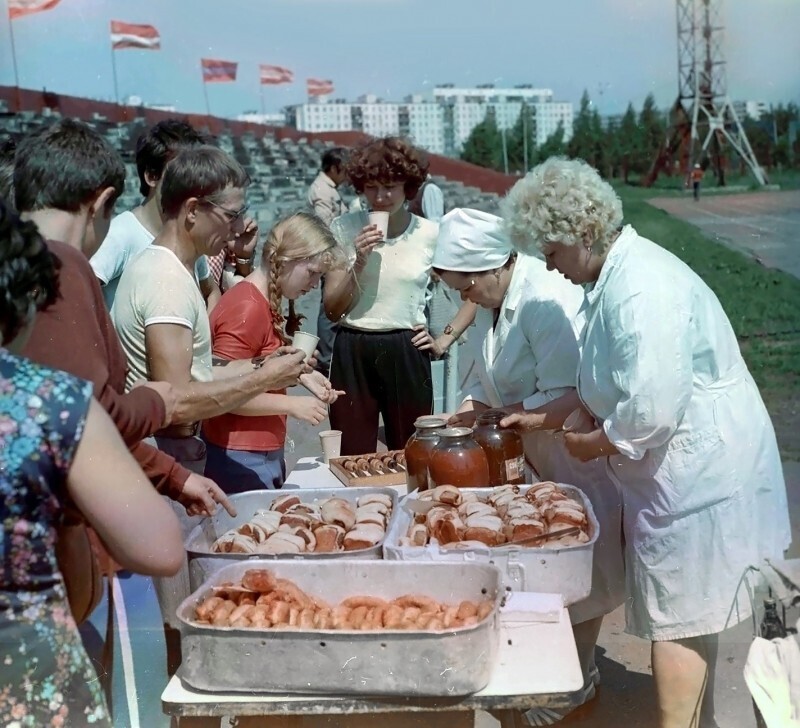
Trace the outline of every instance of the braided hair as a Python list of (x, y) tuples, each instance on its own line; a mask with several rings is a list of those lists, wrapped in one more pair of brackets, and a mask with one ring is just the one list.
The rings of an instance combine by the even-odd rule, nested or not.
[(0, 343), (6, 345), (15, 339), (30, 320), (32, 310), (41, 310), (54, 303), (59, 294), (58, 279), (59, 259), (49, 251), (34, 223), (22, 221), (4, 199), (0, 197)]
[(298, 212), (281, 220), (271, 229), (264, 246), (262, 254), (262, 265), (267, 274), (267, 298), (272, 315), (272, 322), (275, 333), (284, 344), (290, 343), (292, 335), (300, 329), (301, 322), (305, 317), (296, 313), (293, 300), (289, 300), (288, 315), (284, 316), (282, 306), (282, 292), (280, 284), (280, 275), (286, 263), (293, 261), (313, 260), (319, 262), (322, 269), (326, 271), (343, 264), (344, 256), (327, 226), (315, 215), (304, 212)]

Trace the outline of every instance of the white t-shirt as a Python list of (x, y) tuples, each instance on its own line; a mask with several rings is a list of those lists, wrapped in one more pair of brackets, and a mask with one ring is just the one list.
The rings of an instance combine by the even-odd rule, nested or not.
[[(121, 275), (131, 261), (142, 251), (150, 246), (155, 237), (145, 228), (132, 211), (126, 211), (113, 218), (107, 235), (100, 247), (89, 261), (96, 276), (103, 284), (103, 293), (108, 309), (112, 307)], [(210, 273), (206, 256), (200, 256), (195, 268), (196, 281), (201, 281), (209, 277)]]
[(192, 381), (209, 381), (213, 380), (212, 365), (211, 331), (204, 300), (192, 276), (173, 252), (164, 247), (150, 245), (128, 264), (119, 280), (115, 298), (110, 314), (127, 358), (128, 367), (126, 389), (130, 389), (134, 382), (143, 379), (150, 380), (145, 344), (145, 328), (157, 324), (176, 324), (192, 330), (193, 345), (191, 375)]
[(352, 328), (376, 331), (386, 331), (398, 329), (410, 329), (417, 325), (426, 324), (425, 311), (432, 260), (438, 236), (439, 224), (412, 214), (410, 224), (404, 233), (396, 238), (388, 238), (371, 252), (358, 280), (361, 291), (360, 298), (352, 310), (343, 319), (344, 325)]

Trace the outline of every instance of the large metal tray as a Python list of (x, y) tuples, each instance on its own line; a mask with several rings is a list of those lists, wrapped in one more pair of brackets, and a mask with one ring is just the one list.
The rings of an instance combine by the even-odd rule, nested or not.
[[(180, 624), (183, 658), (178, 674), (187, 685), (197, 690), (265, 693), (348, 694), (437, 696), (469, 695), (487, 685), (496, 659), (499, 636), (498, 609), (502, 594), (499, 569), (487, 564), (414, 564), (343, 560), (333, 561), (247, 561), (225, 566), (181, 604), (177, 614)], [(196, 605), (211, 593), (211, 587), (227, 581), (237, 582), (249, 568), (270, 568), (277, 577), (290, 579), (311, 595), (336, 603), (349, 596), (368, 595), (392, 599), (408, 593), (422, 594), (447, 603), (490, 598), (495, 602), (491, 615), (477, 626), (452, 631), (426, 632), (388, 630), (372, 632), (333, 630), (306, 631), (298, 629), (264, 630), (215, 627), (191, 621)]]
[[(489, 563), (497, 565), (503, 574), (503, 586), (513, 591), (561, 593), (566, 606), (575, 603), (590, 595), (592, 583), (592, 567), (594, 547), (599, 535), (599, 525), (590, 501), (580, 489), (574, 486), (558, 483), (558, 487), (583, 504), (588, 518), (590, 540), (584, 544), (564, 547), (546, 546), (505, 546), (463, 549), (442, 548), (437, 542), (421, 547), (400, 546), (400, 539), (406, 534), (415, 515), (403, 505), (418, 495), (416, 491), (402, 500), (397, 514), (387, 531), (384, 541), (384, 559), (391, 561), (465, 563)], [(470, 488), (481, 497), (487, 497), (495, 488)], [(522, 485), (519, 492), (525, 493), (533, 486)]]
[(232, 517), (220, 507), (213, 517), (205, 519), (192, 530), (185, 543), (189, 568), (190, 590), (197, 590), (209, 576), (227, 564), (257, 559), (262, 560), (311, 559), (327, 561), (342, 559), (382, 559), (382, 542), (366, 549), (328, 553), (268, 554), (212, 553), (211, 547), (215, 540), (230, 529), (239, 527), (249, 520), (258, 509), (268, 508), (275, 499), (284, 495), (296, 495), (302, 502), (311, 503), (333, 497), (342, 498), (354, 503), (361, 497), (374, 492), (389, 495), (392, 501), (392, 514), (387, 527), (387, 533), (399, 511), (397, 492), (391, 488), (367, 487), (352, 491), (343, 488), (283, 490), (261, 490), (232, 495), (230, 499), (237, 510), (237, 517)]

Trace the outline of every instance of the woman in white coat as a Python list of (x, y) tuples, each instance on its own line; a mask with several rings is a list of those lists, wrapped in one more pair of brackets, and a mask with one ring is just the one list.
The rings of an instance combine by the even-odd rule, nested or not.
[[(534, 257), (515, 254), (498, 217), (477, 210), (455, 209), (442, 218), (432, 266), (445, 283), (464, 299), (479, 305), (472, 342), (476, 347), (476, 363), (464, 389), (464, 400), (451, 424), (471, 426), (480, 412), (490, 408), (502, 408), (509, 412), (526, 412), (529, 416), (523, 441), (527, 461), (542, 479), (572, 484), (581, 488), (589, 498), (600, 522), (600, 536), (595, 546), (591, 596), (569, 608), (586, 682), (584, 693), (589, 700), (598, 677), (594, 662), (594, 651), (603, 616), (621, 604), (625, 593), (621, 539), (621, 501), (617, 487), (609, 480), (601, 464), (580, 462), (567, 453), (562, 435), (555, 432), (579, 402), (575, 390), (575, 374), (579, 360), (578, 337), (582, 320), (579, 315), (582, 298), (579, 290), (547, 270), (543, 261)], [(538, 716), (529, 715), (536, 725), (551, 722), (561, 716), (552, 711), (536, 711)], [(538, 421), (535, 430), (529, 425), (535, 417)]]
[(718, 632), (750, 616), (750, 603), (737, 589), (743, 572), (766, 557), (780, 558), (790, 541), (786, 493), (774, 431), (757, 388), (744, 363), (733, 330), (716, 296), (692, 270), (671, 254), (622, 224), (622, 204), (614, 191), (586, 162), (553, 158), (538, 166), (514, 187), (504, 203), (508, 230), (519, 249), (543, 251), (549, 268), (586, 287), (585, 324), (578, 375), (578, 394), (599, 425), (592, 433), (565, 435), (568, 450), (583, 461), (604, 460), (621, 489), (623, 499), (627, 592), (627, 632), (652, 641), (652, 664), (657, 694), (660, 728), (713, 725), (713, 682)]

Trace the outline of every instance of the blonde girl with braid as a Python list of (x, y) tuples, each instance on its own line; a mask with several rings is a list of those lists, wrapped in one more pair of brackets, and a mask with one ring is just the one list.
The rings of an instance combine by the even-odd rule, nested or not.
[[(264, 357), (291, 340), (291, 336), (299, 329), (302, 318), (294, 310), (294, 300), (318, 287), (321, 276), (344, 263), (341, 252), (328, 228), (316, 216), (301, 212), (280, 220), (271, 230), (264, 245), (260, 263), (251, 274), (224, 294), (210, 316), (213, 353), (216, 358), (231, 360)], [(306, 396), (288, 396), (285, 390), (260, 394), (233, 412), (203, 422), (203, 435), (207, 445), (206, 475), (214, 480), (229, 494), (264, 488), (280, 488), (285, 478), (284, 448), (287, 415), (316, 426), (327, 416), (327, 408), (341, 393), (333, 390), (328, 380), (317, 372), (300, 376), (300, 381), (311, 393)], [(284, 314), (284, 299), (288, 299), (288, 313)]]

